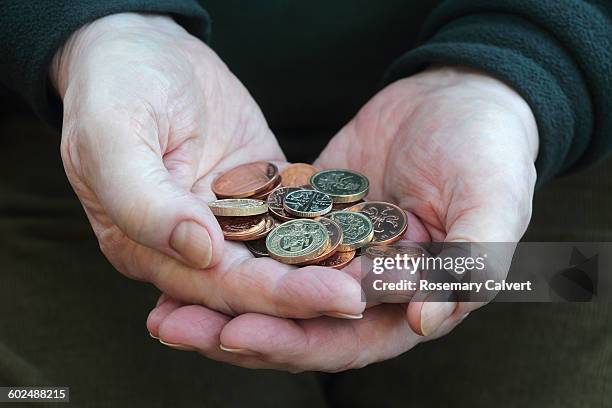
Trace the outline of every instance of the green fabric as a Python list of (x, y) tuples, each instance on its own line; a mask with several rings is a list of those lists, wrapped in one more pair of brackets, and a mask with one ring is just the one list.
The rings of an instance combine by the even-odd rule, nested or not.
[[(612, 43), (612, 3), (604, 0), (513, 0), (501, 2), (482, 0), (449, 0), (441, 2), (340, 0), (303, 2), (216, 0), (203, 1), (207, 14), (195, 0), (51, 1), (35, 6), (28, 2), (10, 0), (0, 16), (0, 82), (27, 99), (40, 115), (57, 124), (61, 116), (58, 101), (48, 96), (46, 81), (49, 61), (57, 48), (76, 28), (98, 17), (121, 11), (151, 11), (172, 13), (192, 33), (204, 39), (210, 27), (209, 14), (213, 17), (215, 30), (212, 44), (260, 103), (272, 126), (282, 138), (282, 145), (302, 143), (305, 129), (316, 136), (308, 142), (320, 148), (329, 137), (328, 133), (341, 127), (376, 90), (386, 68), (396, 59), (387, 73), (386, 82), (410, 75), (433, 63), (466, 65), (483, 70), (509, 83), (527, 100), (535, 114), (539, 129), (541, 146), (537, 162), (539, 186), (557, 174), (595, 162), (612, 150)], [(418, 37), (421, 45), (412, 48)]]
[(0, 83), (25, 99), (39, 116), (56, 126), (61, 125), (61, 103), (48, 84), (49, 66), (56, 51), (68, 38), (72, 33), (85, 24), (104, 16), (117, 13), (131, 11), (164, 13), (173, 15), (177, 21), (193, 34), (203, 39), (208, 38), (210, 26), (208, 16), (195, 0), (83, 0), (77, 1), (61, 0), (38, 2), (16, 0), (2, 1), (2, 13), (0, 13)]
[(576, 164), (580, 166), (601, 159), (612, 149), (612, 100), (609, 96), (612, 86), (612, 2), (601, 3), (599, 9), (596, 2), (569, 0), (515, 0), (500, 2), (481, 0), (456, 0), (444, 2), (428, 19), (422, 33), (424, 44), (407, 53), (392, 67), (388, 80), (410, 75), (431, 63), (466, 65), (483, 70), (507, 82), (523, 96), (532, 109), (536, 118), (540, 136), (540, 152), (536, 163), (539, 185)]

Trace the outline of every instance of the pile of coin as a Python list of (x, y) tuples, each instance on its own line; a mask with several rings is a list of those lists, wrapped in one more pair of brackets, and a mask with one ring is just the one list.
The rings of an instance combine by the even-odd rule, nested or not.
[(290, 164), (280, 173), (277, 166), (268, 162), (255, 162), (238, 166), (223, 173), (213, 181), (212, 190), (219, 199), (209, 203), (209, 207), (218, 220), (226, 239), (244, 241), (249, 250), (256, 256), (268, 256), (281, 262), (294, 265), (318, 265), (340, 268), (349, 263), (355, 256), (358, 250), (368, 243), (388, 244), (398, 241), (406, 231), (408, 223), (406, 213), (394, 204), (375, 201), (363, 201), (369, 190), (369, 180), (363, 175), (354, 171), (343, 169), (332, 169), (320, 170), (308, 164), (300, 163)]

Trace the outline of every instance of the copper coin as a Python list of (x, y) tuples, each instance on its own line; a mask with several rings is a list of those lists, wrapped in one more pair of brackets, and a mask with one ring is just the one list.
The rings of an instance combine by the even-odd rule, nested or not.
[(403, 235), (406, 231), (408, 224), (408, 219), (406, 213), (399, 207), (391, 203), (375, 201), (367, 201), (355, 205), (348, 208), (347, 211), (354, 211), (359, 212), (369, 217), (372, 222), (374, 230), (374, 235), (372, 242), (385, 244), (389, 244), (400, 240)]
[(265, 230), (267, 217), (266, 215), (261, 215), (257, 216), (227, 217), (216, 217), (223, 232), (224, 236), (227, 240), (243, 240), (247, 239), (251, 236)]
[(314, 220), (318, 221), (326, 227), (329, 237), (329, 245), (325, 252), (316, 258), (308, 262), (300, 265), (305, 265), (316, 264), (328, 258), (336, 253), (338, 246), (342, 242), (343, 234), (341, 227), (337, 223), (327, 218), (321, 217)]
[(331, 267), (331, 268), (340, 269), (349, 264), (356, 254), (356, 251), (352, 251), (342, 252), (336, 252), (331, 256), (317, 264), (318, 266)]
[(270, 194), (281, 185), (281, 181), (280, 176), (275, 183), (275, 184), (271, 185), (270, 188), (255, 195), (250, 198), (256, 199), (263, 200), (265, 201)]
[(288, 187), (296, 187), (304, 185), (309, 183), (310, 177), (320, 170), (311, 165), (303, 163), (295, 163), (289, 165), (284, 169), (280, 173), (282, 181), (282, 185)]
[(273, 164), (265, 161), (261, 161), (240, 165), (222, 174), (215, 179), (212, 184), (212, 190), (218, 197), (231, 198), (244, 198), (252, 196), (272, 188), (278, 181), (280, 177), (277, 167)]
[(256, 257), (268, 257), (269, 255), (266, 245), (266, 241), (265, 237), (254, 240), (244, 241), (246, 246), (252, 254)]
[(248, 241), (255, 240), (266, 237), (267, 234), (275, 227), (275, 223), (273, 218), (269, 215), (265, 215), (265, 225), (264, 229), (252, 235), (248, 236), (241, 240)]
[(419, 257), (424, 255), (425, 253), (423, 249), (417, 246), (400, 246), (388, 245), (376, 244), (365, 247), (363, 252), (370, 258), (393, 257), (397, 255), (404, 256), (404, 255), (408, 258)]
[(344, 203), (334, 203), (332, 209), (332, 211), (338, 211), (346, 209), (351, 207), (357, 204), (365, 202), (362, 200), (360, 200), (356, 202)]
[(288, 193), (302, 189), (299, 187), (280, 187), (275, 190), (269, 195), (267, 199), (268, 209), (273, 216), (283, 221), (288, 221), (296, 218), (284, 210), (284, 198)]

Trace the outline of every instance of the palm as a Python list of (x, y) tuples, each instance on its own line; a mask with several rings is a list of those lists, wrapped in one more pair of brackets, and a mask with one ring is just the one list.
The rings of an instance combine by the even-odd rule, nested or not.
[[(528, 222), (535, 175), (533, 165), (537, 144), (534, 122), (526, 105), (508, 88), (488, 78), (477, 75), (440, 73), (435, 70), (391, 85), (372, 99), (346, 127), (331, 141), (315, 164), (320, 167), (339, 167), (359, 170), (369, 177), (371, 184), (369, 198), (393, 201), (419, 216), (428, 232), (419, 231), (419, 222), (414, 218), (410, 224), (417, 233), (408, 236), (414, 240), (472, 240), (477, 241), (518, 240)], [(296, 321), (249, 312), (233, 319), (206, 308), (185, 306), (170, 301), (154, 311), (149, 323), (150, 330), (168, 341), (190, 345), (208, 357), (248, 367), (266, 367), (293, 371), (308, 370), (335, 371), (358, 367), (403, 353), (418, 343), (445, 334), (458, 324), (476, 305), (466, 304), (441, 308), (424, 320), (416, 302), (405, 305), (380, 305), (366, 310), (362, 320), (339, 321), (323, 318)], [(182, 330), (189, 321), (207, 322), (207, 332)], [(428, 333), (425, 337), (418, 336), (411, 328)], [(219, 351), (218, 338), (225, 348)], [(354, 264), (347, 271), (360, 266)]]
[[(243, 245), (224, 241), (220, 227), (206, 204), (215, 198), (209, 186), (219, 173), (242, 163), (264, 160), (282, 165), (285, 159), (258, 106), (247, 91), (212, 50), (165, 17), (118, 15), (99, 20), (66, 45), (65, 65), (60, 61), (60, 71), (68, 74), (59, 77), (57, 84), (64, 100), (65, 114), (62, 145), (62, 155), (68, 177), (84, 207), (105, 255), (118, 270), (130, 277), (151, 282), (168, 294), (186, 302), (206, 305), (229, 314), (251, 311), (294, 317), (311, 317), (334, 312), (357, 314), (362, 310), (358, 284), (344, 274), (322, 268), (312, 271), (308, 267), (298, 270), (268, 259), (254, 259)], [(80, 51), (70, 58), (73, 47)]]
[(522, 125), (515, 116), (493, 101), (477, 98), (470, 92), (458, 92), (451, 87), (432, 88), (421, 80), (409, 79), (393, 84), (375, 97), (359, 113), (330, 143), (318, 160), (318, 164), (325, 167), (352, 167), (365, 173), (371, 180), (371, 197), (395, 202), (417, 215), (426, 227), (432, 240), (439, 241), (459, 239), (473, 241), (516, 241), (527, 223), (521, 223), (513, 230), (499, 230), (495, 236), (447, 236), (457, 222), (471, 222), (483, 206), (495, 205), (510, 216), (528, 213), (534, 178), (532, 158), (522, 152)]
[[(64, 99), (66, 114), (62, 143), (67, 174), (89, 217), (103, 249), (113, 264), (130, 276), (147, 280), (147, 268), (135, 268), (124, 264), (127, 258), (145, 266), (153, 252), (138, 242), (139, 231), (149, 230), (150, 214), (139, 207), (137, 212), (129, 208), (118, 210), (129, 215), (129, 227), (134, 233), (127, 233), (113, 212), (113, 205), (120, 200), (116, 189), (110, 190), (115, 197), (105, 197), (104, 186), (91, 186), (93, 167), (103, 168), (104, 183), (110, 186), (119, 184), (126, 176), (125, 162), (135, 162), (139, 168), (150, 166), (149, 171), (138, 174), (138, 183), (146, 184), (149, 177), (153, 183), (163, 182), (159, 189), (172, 196), (180, 196), (191, 192), (204, 203), (214, 198), (210, 188), (211, 181), (219, 172), (242, 163), (257, 160), (284, 161), (284, 156), (257, 105), (242, 85), (211, 50), (197, 41), (189, 44), (189, 58), (181, 57), (174, 48), (157, 49), (161, 42), (149, 37), (151, 48), (123, 41), (120, 50), (114, 50), (113, 45), (102, 46), (88, 58), (88, 65), (97, 67), (94, 73), (84, 68), (85, 74), (94, 76), (86, 93), (68, 88)], [(90, 117), (104, 117), (104, 129), (99, 129), (100, 123), (82, 121)], [(109, 163), (96, 162), (110, 159), (124, 162), (116, 169)], [(106, 63), (111, 52), (125, 53)], [(115, 129), (118, 135), (128, 134), (128, 138), (112, 138)], [(88, 95), (98, 95), (94, 100)]]

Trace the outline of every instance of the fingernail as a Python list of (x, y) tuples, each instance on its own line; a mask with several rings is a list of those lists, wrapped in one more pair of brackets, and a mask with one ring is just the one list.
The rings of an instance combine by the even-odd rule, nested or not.
[(331, 317), (345, 319), (357, 320), (363, 318), (363, 314), (350, 314), (338, 312), (325, 312), (321, 314)]
[(211, 240), (207, 230), (203, 226), (196, 222), (191, 220), (187, 220), (179, 223), (175, 228), (170, 238), (170, 246), (182, 256), (187, 261), (197, 268), (206, 268), (210, 263), (212, 255), (211, 248)]
[(163, 341), (164, 340), (159, 339), (159, 342), (164, 345), (178, 350), (187, 351), (196, 351), (197, 349), (193, 347), (175, 343), (171, 343)]
[(158, 307), (170, 298), (164, 293), (158, 298), (158, 299), (156, 303), (156, 307)]
[(154, 335), (150, 332), (149, 333), (150, 337), (152, 337), (154, 339), (159, 340), (159, 338)]
[(259, 355), (255, 352), (248, 349), (240, 348), (233, 348), (225, 347), (224, 345), (220, 344), (220, 349), (224, 351), (236, 354), (251, 356)]
[(421, 312), (421, 333), (423, 336), (427, 336), (437, 330), (441, 325), (453, 312), (457, 302), (440, 302), (430, 301), (424, 303)]

